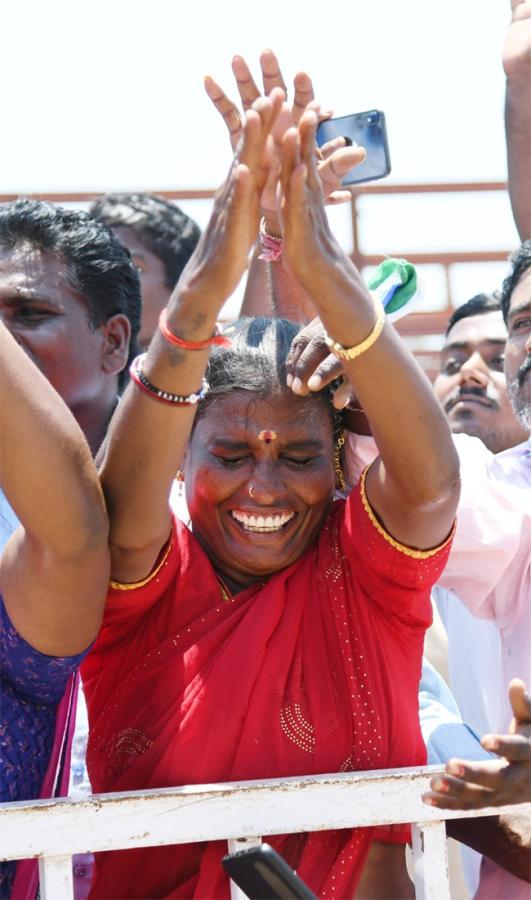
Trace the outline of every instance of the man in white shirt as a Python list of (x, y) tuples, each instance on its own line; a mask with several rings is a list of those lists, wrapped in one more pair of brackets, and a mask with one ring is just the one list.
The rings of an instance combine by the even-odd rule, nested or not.
[[(482, 749), (459, 723), (459, 716), (480, 735), (507, 728), (506, 680), (503, 669), (502, 643), (497, 623), (475, 617), (454, 593), (438, 584), (432, 593), (448, 636), (448, 660), (451, 686), (460, 710), (453, 710), (447, 698), (438, 698), (426, 666), (423, 670), (420, 711), (423, 732), (428, 748), (430, 762), (443, 762), (455, 754), (476, 760), (485, 758)], [(499, 453), (521, 443), (529, 436), (514, 414), (508, 395), (504, 364), (507, 329), (501, 312), (500, 297), (481, 293), (458, 308), (449, 319), (441, 356), (441, 370), (433, 385), (455, 435), (463, 433), (479, 438), (491, 453)], [(474, 896), (479, 884), (481, 856), (464, 846), (463, 865), (468, 886)], [(505, 882), (511, 877), (495, 873)]]
[[(445, 411), (452, 431), (456, 434), (462, 433), (479, 438), (491, 453), (498, 453), (519, 444), (527, 438), (527, 433), (514, 414), (508, 395), (504, 366), (504, 359), (507, 330), (502, 314), (499, 295), (479, 294), (455, 310), (448, 323), (441, 358), (441, 369), (434, 383), (434, 389)], [(481, 734), (497, 730), (504, 725), (502, 718), (502, 699), (505, 706), (506, 684), (502, 674), (501, 644), (499, 630), (494, 622), (476, 618), (456, 596), (438, 585), (432, 593), (448, 635), (448, 658), (451, 686), (464, 720)]]
[[(460, 450), (463, 492), (459, 508), (457, 533), (449, 563), (441, 579), (441, 585), (462, 599), (474, 616), (492, 621), (501, 633), (503, 692), (509, 679), (519, 677), (530, 683), (531, 607), (531, 447), (529, 435), (531, 431), (531, 241), (526, 241), (513, 256), (513, 268), (503, 287), (502, 308), (508, 331), (504, 366), (511, 403), (520, 424), (527, 432), (527, 440), (495, 456), (477, 442), (463, 438)], [(505, 705), (497, 723), (492, 723), (497, 730), (507, 730), (511, 712)]]
[[(461, 669), (454, 687), (461, 706), (466, 695), (465, 682), (470, 672), (473, 696), (481, 686), (481, 663), (487, 664), (488, 646), (478, 628), (479, 641), (473, 653), (463, 656), (463, 645), (456, 626), (460, 613), (459, 597), (467, 606), (481, 629), (483, 619), (495, 625), (501, 642), (500, 674), (484, 682), (486, 705), (478, 704), (479, 715), (484, 711), (489, 731), (508, 732), (510, 712), (505, 699), (505, 684), (514, 677), (531, 681), (531, 469), (531, 409), (531, 241), (526, 241), (514, 255), (512, 272), (503, 285), (502, 308), (508, 330), (504, 366), (510, 400), (517, 418), (527, 435), (527, 440), (495, 456), (479, 442), (463, 438), (460, 450), (463, 491), (459, 508), (457, 532), (449, 563), (439, 584), (448, 591), (447, 608), (450, 616), (455, 615), (449, 641), (456, 655), (461, 654)], [(531, 800), (531, 704), (521, 688), (513, 682), (511, 699), (515, 715), (510, 735), (486, 735), (482, 740), (483, 747), (496, 753), (500, 759), (474, 763), (453, 759), (448, 762), (445, 776), (434, 779), (426, 801), (440, 807), (471, 809)], [(484, 859), (477, 898), (494, 896), (515, 898), (528, 896), (529, 885)]]

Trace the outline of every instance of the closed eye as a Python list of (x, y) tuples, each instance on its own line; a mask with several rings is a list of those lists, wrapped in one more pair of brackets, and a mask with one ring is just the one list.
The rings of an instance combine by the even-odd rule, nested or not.
[(37, 324), (56, 315), (56, 313), (47, 308), (30, 306), (19, 306), (13, 317), (14, 321), (17, 321), (23, 324)]
[(282, 456), (281, 459), (285, 462), (296, 467), (304, 467), (310, 465), (317, 457), (314, 456), (310, 457), (302, 457)]
[(222, 465), (230, 468), (234, 468), (242, 464), (248, 460), (250, 456), (242, 455), (237, 456), (216, 456), (216, 458)]

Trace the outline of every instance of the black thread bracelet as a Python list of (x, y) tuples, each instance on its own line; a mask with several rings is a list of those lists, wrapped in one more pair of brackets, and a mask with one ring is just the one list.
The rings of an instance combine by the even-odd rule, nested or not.
[(129, 371), (131, 378), (137, 387), (150, 397), (163, 403), (174, 406), (192, 406), (198, 404), (207, 392), (208, 387), (205, 381), (203, 381), (202, 387), (197, 391), (188, 395), (180, 395), (159, 389), (151, 383), (142, 370), (142, 364), (145, 358), (145, 354), (141, 354), (135, 358), (131, 364)]

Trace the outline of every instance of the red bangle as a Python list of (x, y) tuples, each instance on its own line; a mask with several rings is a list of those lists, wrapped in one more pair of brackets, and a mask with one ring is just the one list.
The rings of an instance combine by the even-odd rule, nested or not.
[(225, 347), (231, 347), (231, 342), (229, 338), (218, 333), (217, 329), (211, 338), (201, 341), (189, 341), (179, 337), (170, 330), (167, 324), (167, 309), (163, 308), (160, 314), (159, 321), (159, 328), (164, 338), (171, 344), (181, 349), (194, 350), (199, 350), (206, 349), (213, 345), (217, 345)]

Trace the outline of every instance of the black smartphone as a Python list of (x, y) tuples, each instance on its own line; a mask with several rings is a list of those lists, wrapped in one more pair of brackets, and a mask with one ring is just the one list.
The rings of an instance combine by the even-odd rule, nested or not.
[(317, 900), (316, 896), (296, 874), (282, 857), (267, 842), (262, 844), (229, 854), (222, 859), (222, 864), (225, 870), (238, 887), (245, 893), (250, 900)]
[(391, 166), (386, 125), (384, 112), (378, 110), (367, 111), (330, 119), (321, 123), (317, 131), (317, 144), (321, 146), (335, 137), (342, 136), (349, 142), (358, 144), (366, 150), (366, 159), (360, 164), (352, 168), (346, 175), (342, 182), (344, 186), (365, 182), (382, 178), (390, 174)]

